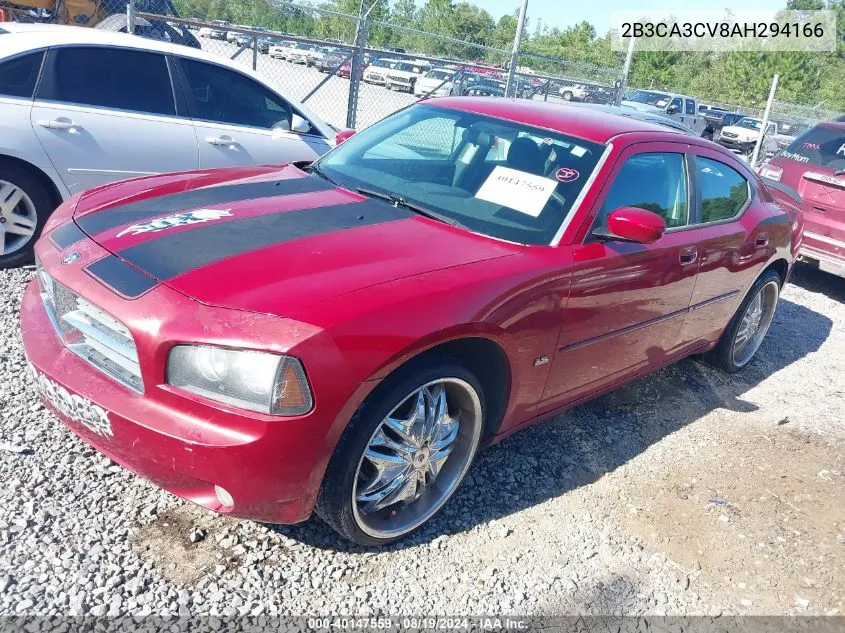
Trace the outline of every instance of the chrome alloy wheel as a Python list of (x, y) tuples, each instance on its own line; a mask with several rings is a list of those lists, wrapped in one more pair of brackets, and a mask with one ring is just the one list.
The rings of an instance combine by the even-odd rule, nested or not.
[(424, 385), (408, 395), (384, 418), (371, 437), (358, 463), (352, 495), (354, 517), (361, 530), (375, 538), (392, 538), (409, 532), (428, 520), (450, 497), (462, 479), (473, 459), (479, 442), (482, 424), (482, 412), (479, 395), (469, 383), (457, 378), (441, 378)]
[(22, 189), (10, 182), (0, 180), (0, 255), (6, 255), (11, 254), (23, 248), (32, 238), (37, 228), (37, 214), (35, 205), (30, 198)]
[(733, 361), (739, 368), (747, 364), (758, 350), (767, 333), (773, 319), (779, 295), (779, 284), (773, 280), (765, 284), (748, 304), (736, 332), (733, 345)]

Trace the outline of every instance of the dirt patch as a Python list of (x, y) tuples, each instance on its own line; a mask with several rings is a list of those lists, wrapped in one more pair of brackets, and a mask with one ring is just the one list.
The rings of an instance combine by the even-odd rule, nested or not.
[[(193, 505), (184, 505), (166, 511), (151, 522), (140, 529), (134, 540), (133, 547), (141, 558), (152, 562), (158, 571), (170, 582), (180, 587), (193, 586), (201, 577), (210, 572), (219, 564), (229, 564), (227, 553), (212, 536), (220, 529), (221, 518)], [(189, 535), (194, 528), (199, 528), (205, 531), (205, 538), (195, 543), (189, 541)]]
[(695, 429), (698, 448), (694, 458), (678, 452), (656, 471), (625, 477), (625, 488), (632, 501), (620, 509), (622, 522), (648, 546), (663, 551), (683, 567), (702, 589), (729, 602), (738, 602), (759, 613), (783, 612), (792, 606), (818, 613), (843, 613), (841, 580), (845, 564), (845, 442), (828, 440), (815, 435), (793, 431), (783, 424), (763, 431), (750, 420), (739, 426), (724, 417), (707, 440), (705, 429)]

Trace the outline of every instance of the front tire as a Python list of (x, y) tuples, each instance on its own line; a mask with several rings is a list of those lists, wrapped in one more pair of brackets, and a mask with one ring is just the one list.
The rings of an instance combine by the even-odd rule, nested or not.
[(412, 362), (387, 379), (357, 411), (339, 440), (328, 466), (317, 501), (316, 510), (320, 517), (344, 538), (364, 546), (382, 546), (405, 537), (431, 519), (453, 495), (473, 461), (480, 442), (485, 415), (483, 390), (477, 378), (454, 360), (441, 358)]
[(0, 269), (4, 269), (18, 267), (32, 262), (34, 257), (34, 246), (47, 219), (56, 206), (44, 187), (32, 173), (14, 164), (4, 162), (0, 159)]
[(715, 348), (703, 355), (703, 361), (727, 373), (736, 373), (748, 364), (757, 353), (770, 327), (774, 316), (781, 287), (781, 278), (777, 272), (770, 269), (763, 273), (755, 282), (743, 300)]

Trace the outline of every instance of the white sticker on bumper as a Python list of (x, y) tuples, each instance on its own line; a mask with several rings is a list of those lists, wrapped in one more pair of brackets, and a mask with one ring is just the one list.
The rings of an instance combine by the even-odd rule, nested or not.
[(81, 424), (97, 435), (106, 436), (113, 436), (112, 428), (106, 411), (86, 398), (75, 394), (71, 394), (64, 388), (40, 373), (30, 363), (29, 368), (39, 394), (42, 397), (55, 407), (61, 414)]

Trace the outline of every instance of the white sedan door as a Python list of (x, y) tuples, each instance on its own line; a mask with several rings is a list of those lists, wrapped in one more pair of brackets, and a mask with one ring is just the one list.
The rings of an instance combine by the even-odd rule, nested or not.
[(110, 47), (70, 46), (50, 49), (31, 114), (31, 123), (37, 137), (68, 189), (74, 193), (108, 182), (150, 174), (198, 169), (197, 136), (190, 119), (177, 111), (166, 57), (158, 53)]
[(199, 159), (201, 169), (258, 164), (274, 164), (315, 159), (330, 149), (331, 145), (315, 124), (285, 99), (254, 79), (235, 70), (193, 59), (181, 58), (180, 62), (184, 88), (199, 144)]

